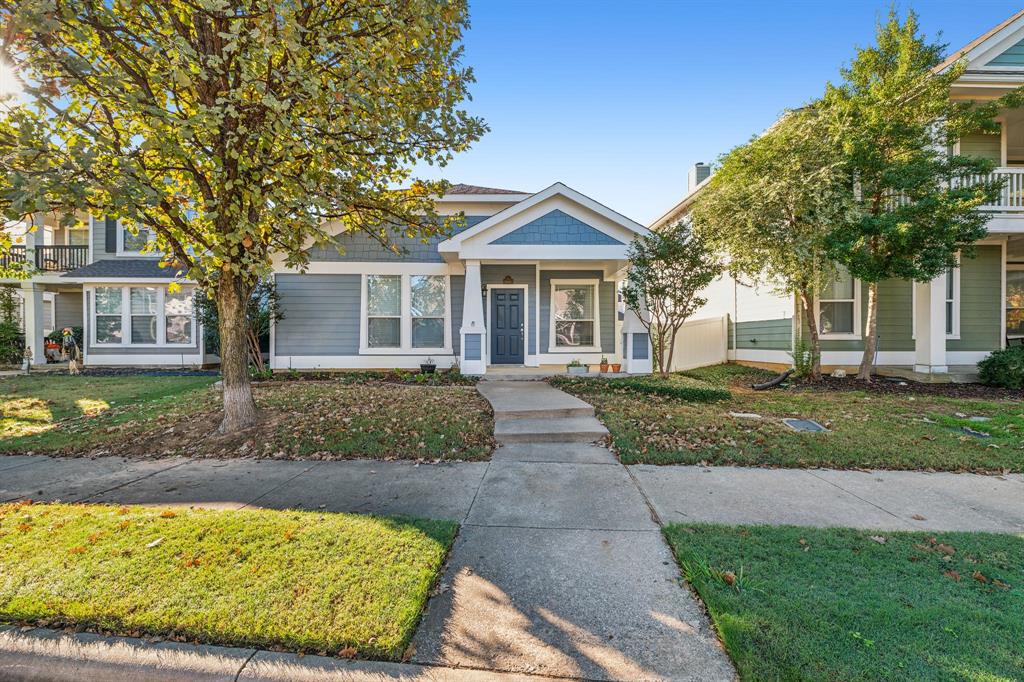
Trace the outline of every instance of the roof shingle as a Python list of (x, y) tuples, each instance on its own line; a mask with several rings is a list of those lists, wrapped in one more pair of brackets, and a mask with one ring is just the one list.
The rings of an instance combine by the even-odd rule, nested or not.
[(450, 186), (447, 194), (529, 194), (529, 192), (523, 192), (515, 190), (485, 187), (461, 183), (457, 183)]
[(129, 279), (137, 278), (144, 279), (157, 278), (171, 280), (179, 277), (180, 271), (172, 266), (160, 267), (160, 259), (150, 258), (111, 258), (96, 261), (80, 268), (65, 273), (62, 277), (73, 278), (106, 278)]

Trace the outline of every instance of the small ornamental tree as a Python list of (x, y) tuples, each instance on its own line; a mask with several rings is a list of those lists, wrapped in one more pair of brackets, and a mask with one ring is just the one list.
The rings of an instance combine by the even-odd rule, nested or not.
[(783, 295), (798, 295), (807, 324), (812, 362), (810, 378), (820, 379), (820, 342), (814, 302), (821, 285), (833, 277), (834, 269), (826, 256), (825, 238), (833, 225), (849, 207), (851, 195), (841, 157), (825, 131), (813, 106), (789, 113), (763, 135), (734, 149), (722, 158), (718, 169), (696, 200), (690, 215), (695, 231), (704, 237), (710, 247), (726, 255), (730, 271), (736, 276), (770, 288)]
[(638, 237), (630, 245), (627, 278), (622, 290), (624, 302), (638, 316), (650, 335), (655, 362), (661, 375), (666, 377), (671, 369), (677, 332), (691, 315), (707, 303), (707, 299), (698, 295), (722, 272), (722, 264), (701, 237), (692, 233), (687, 225), (679, 223), (667, 228)]
[(410, 170), (419, 164), (442, 165), (481, 136), (486, 126), (461, 109), (473, 74), (460, 63), (462, 33), (468, 24), (465, 0), (0, 0), (0, 24), (6, 28), (3, 58), (21, 75), (28, 105), (11, 110), (0, 128), (0, 208), (11, 219), (42, 211), (79, 209), (123, 219), (131, 229), (144, 225), (156, 233), (155, 249), (172, 273), (179, 270), (212, 294), (218, 309), (224, 414), (219, 430), (226, 434), (253, 425), (257, 417), (249, 381), (246, 309), (254, 286), (278, 258), (287, 266), (304, 266), (310, 245), (329, 241), (330, 231), (364, 231), (386, 246), (393, 232), (426, 238), (448, 229), (448, 220), (437, 221), (432, 202), (445, 183), (415, 181)]
[(956, 253), (971, 256), (971, 244), (985, 235), (989, 214), (976, 209), (997, 200), (1003, 183), (988, 179), (994, 164), (988, 160), (951, 154), (952, 144), (966, 132), (999, 132), (993, 117), (1001, 106), (1020, 106), (1022, 99), (1019, 89), (997, 101), (979, 103), (950, 100), (951, 85), (963, 74), (965, 63), (956, 63), (942, 71), (936, 70), (943, 58), (944, 45), (928, 42), (919, 34), (917, 16), (911, 11), (902, 22), (894, 12), (877, 29), (876, 45), (859, 50), (851, 65), (842, 71), (843, 83), (828, 86), (818, 109), (826, 123), (829, 135), (840, 146), (856, 201), (826, 238), (830, 256), (868, 286), (867, 312), (863, 332), (863, 354), (858, 378), (869, 381), (876, 350), (879, 281), (895, 278), (927, 282), (957, 264)]

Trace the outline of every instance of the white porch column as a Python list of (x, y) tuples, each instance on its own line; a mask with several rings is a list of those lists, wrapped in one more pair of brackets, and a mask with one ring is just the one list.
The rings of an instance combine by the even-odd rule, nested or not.
[(43, 325), (44, 321), (43, 302), (43, 288), (30, 282), (23, 282), (22, 287), (22, 293), (24, 301), (24, 327), (26, 347), (32, 349), (32, 365), (45, 365), (46, 361), (44, 349), (44, 338)]
[(648, 331), (634, 311), (626, 305), (622, 327), (623, 341), (623, 370), (629, 374), (650, 374), (653, 370), (652, 350)]
[(461, 351), (460, 364), (462, 373), (473, 375), (483, 375), (486, 371), (486, 347), (487, 339), (483, 308), (480, 260), (471, 260), (465, 262), (465, 282), (462, 325), (460, 329)]
[(914, 282), (915, 292), (915, 362), (914, 371), (922, 373), (948, 373), (946, 355), (945, 290), (945, 278), (941, 275), (926, 283)]

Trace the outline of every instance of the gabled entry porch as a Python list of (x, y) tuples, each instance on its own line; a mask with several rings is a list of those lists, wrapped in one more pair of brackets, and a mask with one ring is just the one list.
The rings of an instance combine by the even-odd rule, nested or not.
[(496, 214), (438, 245), (444, 260), (462, 266), (464, 277), (460, 364), (464, 373), (482, 375), (492, 368), (561, 366), (575, 361), (594, 365), (604, 359), (619, 363), (630, 373), (650, 373), (649, 339), (637, 318), (623, 310), (617, 299), (617, 290), (626, 273), (629, 244), (636, 235), (646, 233), (646, 228), (559, 183)]

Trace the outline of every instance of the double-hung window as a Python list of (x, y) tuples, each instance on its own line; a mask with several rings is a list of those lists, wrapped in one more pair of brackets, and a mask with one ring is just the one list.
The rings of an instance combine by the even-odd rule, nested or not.
[(130, 287), (131, 322), (131, 344), (157, 344), (157, 305), (158, 289), (154, 287)]
[(442, 276), (426, 276), (416, 275), (410, 277), (411, 340), (413, 348), (444, 348), (445, 313), (446, 301), (446, 278)]
[(577, 350), (599, 350), (597, 336), (599, 327), (598, 312), (598, 281), (589, 281), (552, 280), (551, 289), (551, 338), (550, 351)]
[(857, 336), (859, 332), (858, 320), (859, 316), (857, 289), (857, 282), (846, 269), (840, 268), (834, 281), (823, 288), (819, 300), (818, 314), (819, 332), (823, 335), (846, 336)]
[(1006, 271), (1006, 299), (1005, 303), (1006, 309), (1006, 335), (1011, 338), (1024, 337), (1024, 266), (1018, 265), (1008, 265)]
[(193, 289), (184, 289), (172, 293), (166, 287), (146, 286), (103, 286), (95, 288), (93, 296), (93, 343), (100, 345), (164, 346), (191, 345), (195, 343), (195, 329), (193, 295)]
[[(118, 248), (117, 250), (119, 255), (141, 255), (147, 245), (155, 240), (155, 232), (151, 229), (145, 226), (138, 226), (134, 232), (130, 231), (125, 225), (119, 223), (118, 228)], [(152, 255), (148, 253), (144, 255)]]
[(371, 348), (401, 348), (401, 275), (368, 275), (367, 280), (367, 345)]
[(99, 344), (121, 344), (123, 340), (123, 318), (122, 309), (123, 299), (121, 287), (97, 287), (95, 291), (94, 300), (95, 307), (94, 324), (95, 342)]
[(362, 347), (366, 352), (420, 351), (449, 352), (451, 345), (448, 331), (450, 324), (448, 275), (369, 274), (364, 277), (365, 315)]

